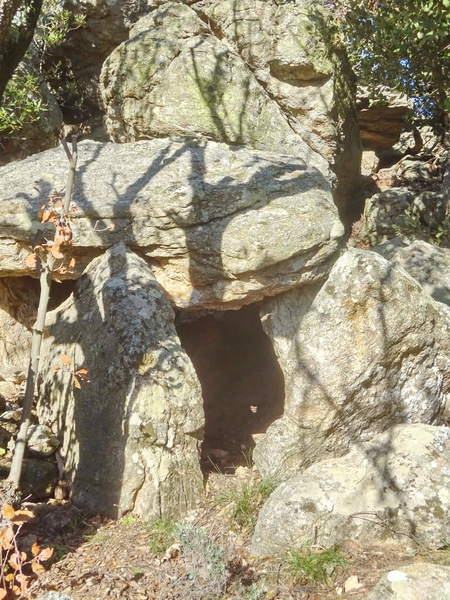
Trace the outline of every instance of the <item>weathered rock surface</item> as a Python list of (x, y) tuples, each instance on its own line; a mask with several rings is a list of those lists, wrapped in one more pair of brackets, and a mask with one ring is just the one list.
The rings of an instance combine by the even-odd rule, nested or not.
[[(41, 357), (42, 372), (39, 410), (40, 422), (48, 424), (62, 442), (66, 456), (66, 476), (71, 488), (71, 497), (75, 505), (96, 512), (112, 515), (132, 511), (146, 519), (159, 514), (178, 515), (193, 504), (202, 492), (202, 477), (199, 466), (198, 446), (203, 434), (204, 421), (200, 386), (191, 363), (180, 346), (173, 323), (174, 314), (164, 293), (145, 262), (121, 244), (117, 244), (92, 263), (78, 283), (74, 294), (55, 311), (48, 315), (47, 326), (51, 335), (45, 342)], [(88, 369), (90, 382), (81, 383), (80, 390), (76, 385), (77, 371), (82, 368)], [(70, 366), (64, 366), (60, 358), (65, 352), (71, 359)]]
[(450, 599), (450, 567), (428, 563), (413, 563), (413, 564), (393, 570), (383, 576), (366, 598), (366, 600), (446, 600)]
[(364, 211), (364, 215), (363, 228), (361, 234), (361, 239), (372, 247), (396, 236), (399, 230), (404, 231), (408, 229), (409, 221), (407, 213), (410, 209), (412, 203), (414, 199), (414, 194), (406, 188), (401, 187), (390, 189), (376, 194), (366, 200)]
[[(423, 237), (429, 239), (432, 234), (437, 232), (439, 227), (450, 213), (450, 202), (443, 194), (433, 191), (426, 191), (416, 194), (404, 187), (390, 189), (376, 194), (366, 200), (364, 211), (364, 218), (361, 236), (362, 240), (372, 246), (379, 244), (400, 234), (412, 239)], [(419, 161), (415, 161), (419, 164), (424, 165)]]
[(357, 104), (361, 138), (364, 150), (372, 150), (376, 152), (381, 152), (389, 149), (398, 142), (401, 134), (405, 127), (407, 115), (412, 105), (410, 100), (404, 95), (394, 93), (387, 89), (380, 90), (380, 96), (371, 98), (366, 89), (358, 89), (358, 95)]
[[(19, 384), (22, 379), (18, 380), (14, 375), (15, 372), (19, 373), (27, 369), (29, 360), (31, 345), (31, 330), (34, 325), (39, 298), (39, 285), (37, 281), (27, 278), (0, 277), (0, 380), (8, 381)], [(8, 252), (8, 243), (2, 246), (4, 251)], [(4, 240), (0, 240), (1, 245)]]
[(243, 60), (228, 48), (224, 42), (210, 33), (209, 29), (190, 7), (181, 4), (169, 3), (148, 16), (137, 30), (138, 34), (119, 46), (104, 63), (101, 76), (102, 93), (106, 109), (106, 126), (114, 141), (128, 142), (150, 137), (160, 137), (178, 135), (197, 135), (219, 141), (308, 158), (308, 165), (317, 167), (328, 176), (328, 162), (310, 148), (300, 136), (296, 136), (279, 107), (271, 100)]
[[(66, 264), (73, 255), (76, 259), (75, 272), (65, 277), (78, 278), (86, 263), (119, 240), (136, 249), (151, 262), (155, 276), (178, 307), (208, 307), (239, 306), (305, 283), (323, 279), (335, 259), (344, 231), (332, 200), (329, 184), (317, 170), (308, 167), (302, 159), (243, 149), (232, 149), (224, 144), (186, 140), (163, 139), (126, 144), (81, 143), (73, 199), (79, 211), (73, 213), (73, 245), (66, 251)], [(38, 225), (37, 211), (53, 189), (63, 189), (67, 174), (67, 159), (62, 149), (52, 150), (0, 169), (2, 184), (0, 207), (0, 275), (34, 274), (24, 261), (29, 252), (29, 240)]]
[(106, 128), (114, 140), (120, 142), (174, 135), (193, 135), (224, 142), (301, 157), (311, 166), (316, 166), (329, 179), (331, 164), (340, 182), (335, 197), (344, 214), (352, 201), (350, 197), (359, 178), (360, 145), (354, 105), (354, 86), (350, 69), (342, 53), (327, 42), (318, 21), (326, 28), (329, 16), (313, 2), (280, 6), (271, 1), (240, 0), (236, 2), (209, 1), (192, 5), (169, 2), (139, 20), (130, 33), (130, 38), (115, 49), (103, 65), (100, 82), (106, 113)]
[[(34, 458), (25, 458), (23, 462), (21, 478), (19, 488), (22, 498), (26, 498), (31, 501), (39, 501), (52, 495), (57, 483), (58, 474), (57, 465), (51, 462)], [(6, 479), (10, 472), (11, 464), (11, 460), (7, 459), (0, 459), (0, 479)]]
[(398, 238), (397, 238), (376, 246), (373, 250), (383, 256), (395, 266), (403, 269), (418, 281), (424, 290), (430, 294), (434, 299), (450, 306), (450, 250), (446, 248), (441, 248), (420, 240), (416, 240), (407, 246)]
[(302, 469), (326, 457), (343, 455), (352, 444), (369, 439), (397, 423), (436, 423), (448, 413), (450, 350), (448, 311), (424, 292), (418, 283), (404, 272), (396, 269), (385, 259), (371, 251), (352, 250), (345, 253), (336, 263), (325, 284), (290, 291), (267, 302), (262, 311), (263, 327), (273, 343), (285, 380), (285, 411), (283, 417), (271, 425), (254, 450), (254, 459), (259, 469), (265, 475)]
[(60, 445), (60, 442), (48, 427), (44, 425), (31, 425), (28, 430), (27, 439), (27, 453), (31, 456), (38, 458), (46, 458), (52, 455)]
[(450, 471), (448, 467), (450, 456), (450, 428), (420, 424), (396, 426), (351, 450), (346, 456), (317, 463), (279, 486), (264, 505), (256, 526), (251, 550), (257, 556), (281, 554), (287, 550), (300, 549), (306, 544), (313, 543), (323, 547), (331, 547), (349, 538), (363, 545), (382, 544), (393, 547), (420, 544), (427, 548), (440, 548), (448, 539), (450, 531), (447, 515), (450, 505)]

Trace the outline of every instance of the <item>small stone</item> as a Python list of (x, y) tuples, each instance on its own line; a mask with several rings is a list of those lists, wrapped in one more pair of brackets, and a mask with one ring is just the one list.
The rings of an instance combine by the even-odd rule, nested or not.
[(346, 593), (360, 588), (362, 586), (361, 585), (357, 576), (353, 574), (353, 576), (348, 577), (344, 583), (344, 590)]
[(60, 442), (48, 427), (44, 425), (31, 425), (28, 430), (27, 449), (31, 456), (46, 458), (52, 455), (60, 445)]

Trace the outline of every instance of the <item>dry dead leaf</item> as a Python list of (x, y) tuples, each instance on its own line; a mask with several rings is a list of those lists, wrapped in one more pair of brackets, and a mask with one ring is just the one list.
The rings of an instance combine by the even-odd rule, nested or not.
[(34, 560), (31, 563), (31, 568), (36, 575), (40, 575), (45, 572), (45, 569), (43, 565), (42, 565), (38, 562)]
[(36, 542), (32, 544), (31, 551), (33, 555), (33, 556), (37, 556), (39, 554), (40, 550), (40, 547)]
[(14, 516), (9, 519), (12, 523), (19, 525), (20, 525), (29, 521), (34, 518), (34, 513), (28, 510), (16, 510)]
[(22, 563), (26, 561), (26, 553), (24, 552), (16, 553), (16, 552), (12, 554), (11, 555), (8, 561), (8, 562), (13, 569), (18, 571), (21, 567)]
[(49, 559), (53, 554), (55, 549), (47, 547), (42, 550), (37, 557), (38, 560), (42, 562), (44, 562)]
[(69, 262), (68, 268), (69, 267), (71, 269), (75, 267), (76, 262), (75, 258), (72, 257)]
[(25, 263), (27, 267), (32, 269), (36, 268), (37, 261), (35, 253), (31, 253), (33, 254), (29, 254), (25, 260)]
[(4, 527), (0, 532), (0, 548), (6, 549), (7, 550), (12, 548), (11, 540), (12, 542), (14, 535), (12, 528), (8, 526), (9, 527)]
[(50, 253), (54, 256), (54, 258), (60, 259), (64, 257), (64, 255), (60, 252), (59, 247), (60, 246), (55, 243), (55, 245), (50, 246), (49, 249)]
[(6, 519), (11, 520), (12, 517), (14, 517), (16, 511), (15, 510), (12, 506), (8, 504), (4, 504), (2, 511), (2, 514)]
[(61, 357), (61, 362), (65, 365), (67, 366), (71, 364), (71, 360), (69, 356), (67, 354), (63, 354)]
[(75, 386), (77, 389), (81, 389), (81, 384), (80, 382), (74, 374), (73, 376), (73, 382)]

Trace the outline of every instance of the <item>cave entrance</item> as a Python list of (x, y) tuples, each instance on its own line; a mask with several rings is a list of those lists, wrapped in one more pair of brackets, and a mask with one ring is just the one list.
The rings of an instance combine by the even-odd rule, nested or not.
[(202, 447), (201, 465), (204, 473), (218, 468), (223, 472), (234, 472), (234, 468), (239, 465), (248, 466), (258, 434), (263, 434), (271, 423), (283, 414), (284, 404), (284, 378), (276, 358), (271, 342), (263, 330), (259, 316), (260, 304), (254, 304), (237, 310), (208, 312), (201, 315), (181, 310), (177, 316), (176, 325), (182, 346), (192, 361), (202, 387), (205, 416), (205, 435)]

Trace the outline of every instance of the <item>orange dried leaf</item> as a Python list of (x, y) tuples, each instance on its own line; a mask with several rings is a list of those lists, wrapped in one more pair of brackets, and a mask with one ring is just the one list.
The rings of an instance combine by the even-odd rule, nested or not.
[(71, 364), (71, 360), (69, 356), (67, 354), (63, 354), (61, 357), (61, 362), (65, 365), (67, 366)]
[(37, 575), (40, 575), (45, 572), (45, 567), (36, 561), (34, 559), (31, 563), (31, 567), (33, 572)]
[(16, 512), (14, 508), (10, 505), (8, 504), (4, 504), (2, 511), (2, 514), (6, 519), (11, 520), (14, 516)]
[(64, 255), (60, 252), (59, 247), (59, 245), (55, 245), (49, 247), (49, 250), (54, 257), (55, 258), (60, 259), (64, 257)]
[(56, 372), (60, 370), (60, 367), (59, 366), (55, 366), (54, 369), (55, 373)]
[(23, 562), (25, 562), (26, 558), (26, 553), (24, 552), (18, 553), (14, 552), (10, 557), (8, 561), (10, 565), (14, 570), (18, 570), (20, 569)]
[(0, 600), (6, 597), (7, 595), (7, 591), (3, 588), (0, 587)]
[(80, 369), (75, 372), (78, 376), (79, 375), (83, 376), (88, 374), (88, 371), (85, 369)]
[(32, 544), (31, 551), (33, 555), (33, 556), (37, 556), (39, 554), (40, 550), (40, 547), (36, 542)]
[(69, 265), (68, 265), (70, 269), (74, 268), (76, 263), (75, 257), (74, 259), (73, 256), (69, 262)]
[(81, 389), (81, 384), (80, 382), (74, 374), (73, 376), (73, 382), (75, 386), (77, 389)]
[(58, 250), (59, 252), (59, 246), (65, 242), (65, 236), (58, 233), (55, 237), (54, 243), (55, 241), (55, 246)]
[(46, 210), (43, 211), (38, 213), (38, 217), (41, 219), (41, 223), (48, 221), (52, 213), (50, 211)]
[(0, 532), (0, 548), (6, 549), (7, 550), (12, 548), (11, 541), (13, 540), (14, 534), (13, 529), (9, 526), (3, 528)]
[(36, 256), (33, 252), (32, 254), (29, 254), (25, 260), (25, 263), (27, 267), (32, 269), (36, 268), (37, 258), (36, 260)]
[(54, 552), (54, 548), (49, 548), (47, 547), (42, 550), (37, 557), (38, 561), (44, 562), (51, 558)]
[(20, 525), (29, 521), (34, 518), (34, 513), (28, 510), (17, 510), (16, 512), (15, 510), (15, 515), (11, 518), (10, 519), (12, 523)]

